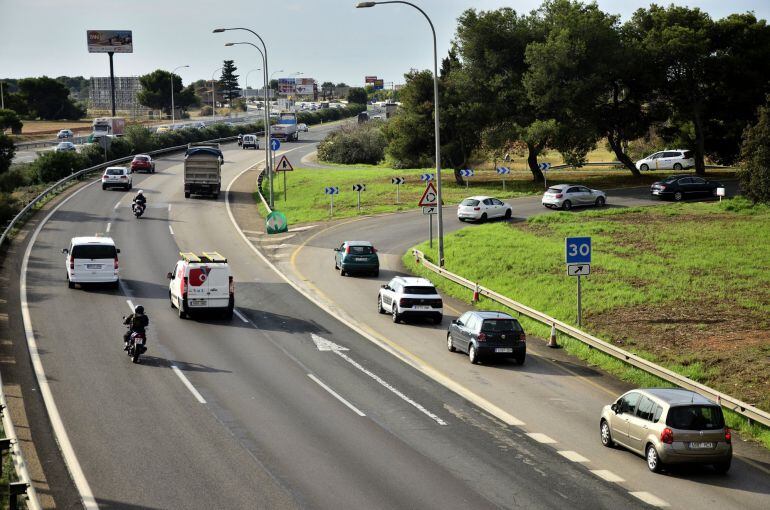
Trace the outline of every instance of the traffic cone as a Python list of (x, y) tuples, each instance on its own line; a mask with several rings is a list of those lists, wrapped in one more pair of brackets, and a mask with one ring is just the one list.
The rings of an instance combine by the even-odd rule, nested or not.
[(547, 347), (552, 348), (559, 348), (559, 346), (556, 339), (556, 332), (555, 323), (553, 323), (552, 326), (549, 341), (547, 345)]

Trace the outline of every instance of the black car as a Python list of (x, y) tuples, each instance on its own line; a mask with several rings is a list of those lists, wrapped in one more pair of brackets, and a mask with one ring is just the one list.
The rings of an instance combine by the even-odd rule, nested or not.
[(463, 314), (450, 325), (447, 335), (447, 347), (450, 352), (454, 352), (458, 349), (467, 352), (471, 363), (476, 364), (483, 358), (514, 358), (519, 365), (524, 363), (526, 355), (526, 335), (518, 320), (505, 313), (493, 311), (470, 311)]
[(709, 181), (698, 176), (680, 175), (673, 175), (661, 181), (656, 182), (651, 185), (651, 195), (663, 198), (672, 198), (676, 201), (680, 201), (686, 198), (713, 196), (717, 196), (717, 188), (724, 188), (723, 184), (716, 181)]

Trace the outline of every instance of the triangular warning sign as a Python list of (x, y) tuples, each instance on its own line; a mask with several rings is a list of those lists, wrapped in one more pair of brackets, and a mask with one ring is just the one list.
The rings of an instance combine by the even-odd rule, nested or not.
[(432, 181), (429, 181), (423, 194), (418, 204), (419, 207), (428, 207), (437, 206), (437, 191), (435, 186)]
[(282, 155), (277, 164), (275, 168), (275, 171), (279, 172), (280, 171), (293, 171), (293, 167), (287, 158), (286, 155)]

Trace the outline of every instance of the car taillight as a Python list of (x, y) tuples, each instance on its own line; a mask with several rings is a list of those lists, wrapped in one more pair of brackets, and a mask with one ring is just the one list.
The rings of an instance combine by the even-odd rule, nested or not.
[(188, 277), (186, 275), (181, 281), (181, 294), (183, 298), (186, 298), (187, 292)]
[(347, 246), (345, 252), (347, 254), (351, 253), (350, 252), (350, 246)]
[(474, 210), (475, 211), (479, 211), (480, 209), (480, 207), (474, 207), (473, 211)]
[(658, 188), (662, 190), (665, 190), (666, 188), (666, 186), (662, 184), (658, 185)]
[(727, 426), (725, 429), (725, 440), (728, 444), (731, 443), (731, 431)]
[(483, 333), (479, 333), (477, 339), (479, 341), (486, 341), (486, 334), (482, 332)]
[(114, 268), (116, 271), (119, 267), (119, 263), (117, 255), (114, 259)]
[(375, 254), (377, 253), (377, 249), (373, 247), (372, 248), (372, 253)]
[(661, 433), (660, 438), (661, 442), (665, 443), (666, 444), (672, 444), (674, 440), (673, 431), (669, 428), (665, 428)]
[(404, 307), (412, 306), (411, 305), (411, 300), (407, 298), (401, 298), (399, 301), (399, 306)]
[(70, 256), (70, 269), (73, 270), (74, 270), (74, 257), (72, 256)]
[(229, 279), (229, 294), (232, 296), (234, 293), (234, 280), (232, 276), (230, 276)]
[(563, 194), (561, 193), (557, 194), (556, 193), (555, 198), (562, 198), (563, 196)]
[(519, 340), (523, 342), (527, 341), (526, 340), (526, 335), (523, 331), (520, 335)]

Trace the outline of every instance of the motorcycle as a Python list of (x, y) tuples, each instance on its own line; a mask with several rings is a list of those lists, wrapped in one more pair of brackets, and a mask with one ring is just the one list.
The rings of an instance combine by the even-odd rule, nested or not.
[(242, 134), (238, 134), (237, 137), (237, 143), (240, 148), (242, 145)]
[(131, 357), (133, 363), (139, 363), (140, 355), (147, 351), (146, 342), (146, 333), (132, 332), (129, 339), (126, 351), (129, 357)]
[(140, 218), (143, 214), (145, 210), (146, 206), (144, 204), (134, 201), (132, 204), (132, 211), (136, 218)]

